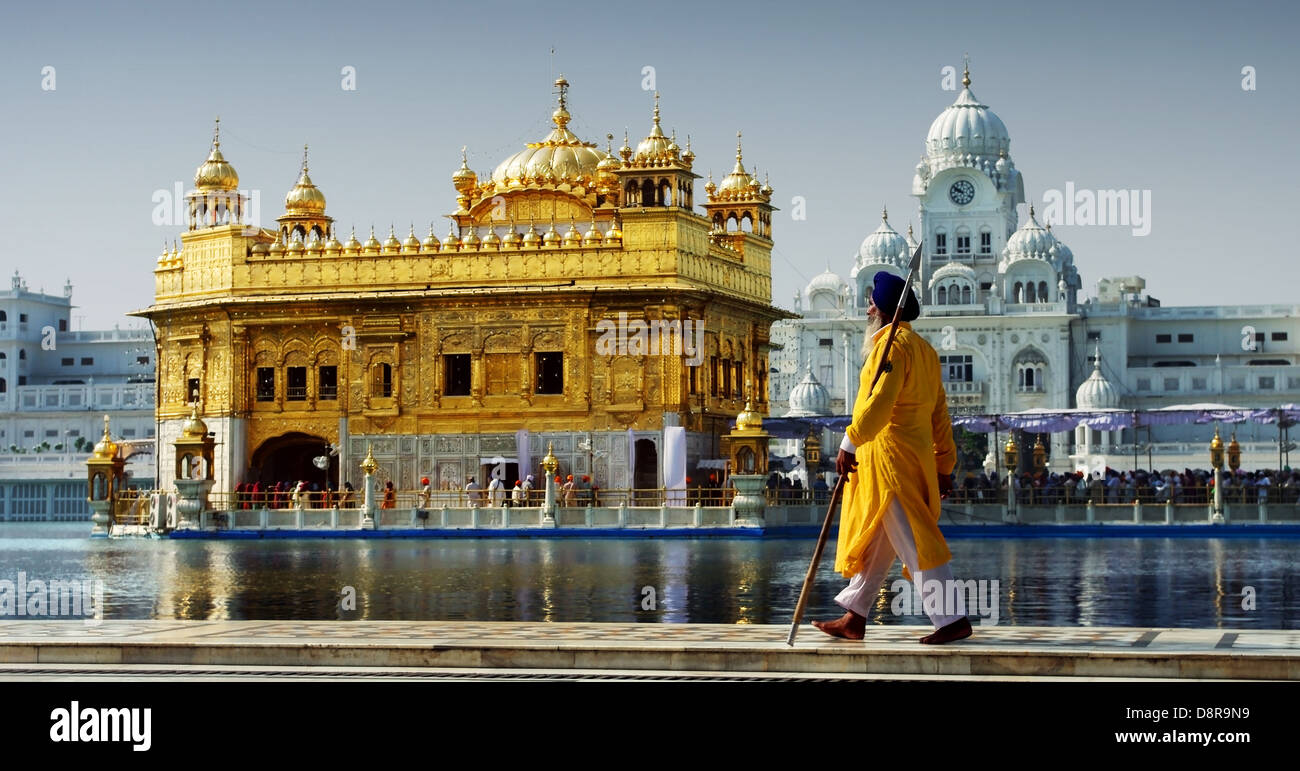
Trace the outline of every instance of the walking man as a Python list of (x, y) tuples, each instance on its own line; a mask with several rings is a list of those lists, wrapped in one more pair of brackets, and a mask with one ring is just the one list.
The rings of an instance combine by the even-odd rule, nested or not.
[[(904, 576), (913, 581), (936, 631), (920, 640), (926, 644), (941, 644), (969, 637), (973, 631), (966, 617), (942, 606), (953, 577), (949, 564), (951, 555), (938, 525), (941, 496), (949, 492), (956, 455), (937, 353), (907, 322), (919, 317), (920, 307), (904, 280), (882, 270), (875, 274), (868, 310), (869, 319), (858, 396), (837, 459), (837, 473), (847, 476), (841, 513), (835, 568), (851, 582), (835, 599), (847, 612), (838, 620), (812, 623), (830, 636), (862, 640), (868, 614), (896, 556), (902, 560)], [(871, 391), (872, 382), (882, 357), (896, 305), (904, 302), (887, 369)]]

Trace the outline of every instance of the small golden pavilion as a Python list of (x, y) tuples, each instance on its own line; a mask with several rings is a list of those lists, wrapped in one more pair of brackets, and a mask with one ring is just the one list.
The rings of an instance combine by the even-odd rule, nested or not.
[(304, 160), (275, 229), (246, 225), (247, 198), (214, 130), (209, 157), (197, 169), (180, 244), (158, 256), (154, 305), (133, 314), (148, 318), (157, 329), (159, 484), (169, 487), (175, 442), (195, 407), (216, 441), (215, 488), (228, 490), (242, 482), (296, 480), (358, 484), (356, 465), (371, 446), (382, 478), (410, 490), (427, 476), (435, 488), (462, 488), (468, 478), (505, 465), (508, 479), (534, 472), (549, 441), (564, 474), (588, 475), (605, 488), (661, 486), (665, 436), (684, 437), (689, 469), (698, 459), (720, 457), (721, 443), (750, 393), (765, 414), (770, 325), (790, 314), (771, 306), (772, 188), (745, 169), (739, 140), (733, 170), (718, 183), (708, 180), (702, 214), (695, 209), (695, 154), (662, 130), (657, 94), (649, 132), (636, 146), (600, 149), (569, 130), (568, 81), (559, 78), (550, 134), (497, 164), (490, 176), (479, 177), (464, 159), (450, 178), (457, 198), (448, 233), (424, 235), (340, 236)]

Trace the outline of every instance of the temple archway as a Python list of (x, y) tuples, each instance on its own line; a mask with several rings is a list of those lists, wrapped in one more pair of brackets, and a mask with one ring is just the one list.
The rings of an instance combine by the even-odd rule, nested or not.
[[(339, 469), (338, 455), (330, 455), (329, 443), (324, 438), (300, 432), (291, 432), (265, 440), (253, 453), (251, 461), (251, 473), (248, 481), (275, 482), (281, 481), (292, 482), (302, 480), (319, 485), (327, 482), (337, 489)], [(313, 462), (314, 457), (327, 456), (330, 462), (327, 470), (318, 469)]]

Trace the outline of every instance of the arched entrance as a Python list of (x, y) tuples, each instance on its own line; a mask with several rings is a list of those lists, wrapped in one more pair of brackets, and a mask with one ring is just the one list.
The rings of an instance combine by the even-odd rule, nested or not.
[[(323, 438), (299, 432), (291, 432), (264, 441), (253, 454), (251, 461), (251, 472), (248, 481), (259, 481), (264, 483), (308, 481), (309, 486), (314, 482), (318, 489), (327, 483), (337, 490), (339, 468), (338, 455), (330, 455), (329, 443)], [(319, 456), (329, 457), (329, 466), (327, 470), (317, 469), (312, 460)]]
[(635, 443), (635, 464), (633, 478), (633, 487), (638, 490), (653, 490), (659, 488), (659, 464), (656, 445), (652, 439), (638, 439)]

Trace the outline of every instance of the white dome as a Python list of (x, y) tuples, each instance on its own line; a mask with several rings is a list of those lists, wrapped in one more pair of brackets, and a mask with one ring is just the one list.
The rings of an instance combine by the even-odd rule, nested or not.
[(927, 136), (926, 147), (929, 158), (942, 158), (955, 155), (988, 156), (995, 165), (1001, 151), (1009, 154), (1010, 137), (1003, 121), (985, 105), (979, 102), (967, 86), (962, 91), (955, 102), (947, 108), (933, 121)]
[(827, 269), (827, 270), (813, 278), (806, 287), (806, 293), (810, 300), (814, 293), (828, 291), (839, 297), (848, 285), (841, 277)]
[(932, 276), (930, 282), (930, 287), (933, 288), (938, 281), (950, 278), (959, 278), (967, 280), (974, 283), (976, 279), (976, 273), (971, 267), (954, 262), (949, 262), (936, 270)]
[(868, 265), (891, 265), (899, 268), (908, 264), (908, 241), (889, 225), (886, 210), (882, 215), (882, 223), (877, 229), (866, 237), (860, 247), (857, 265), (859, 269)]
[(825, 387), (821, 385), (813, 375), (810, 367), (805, 367), (804, 377), (792, 388), (789, 398), (789, 408), (785, 416), (792, 417), (821, 416), (831, 415), (831, 398)]
[(1010, 262), (1021, 259), (1037, 259), (1050, 261), (1052, 257), (1051, 249), (1059, 243), (1051, 233), (1036, 222), (1032, 205), (1030, 205), (1028, 220), (1009, 237), (1004, 253), (1004, 262)]
[(1104, 376), (1100, 370), (1101, 359), (1098, 346), (1096, 353), (1093, 372), (1079, 387), (1076, 392), (1076, 403), (1079, 409), (1114, 409), (1120, 407), (1120, 396), (1117, 390)]

